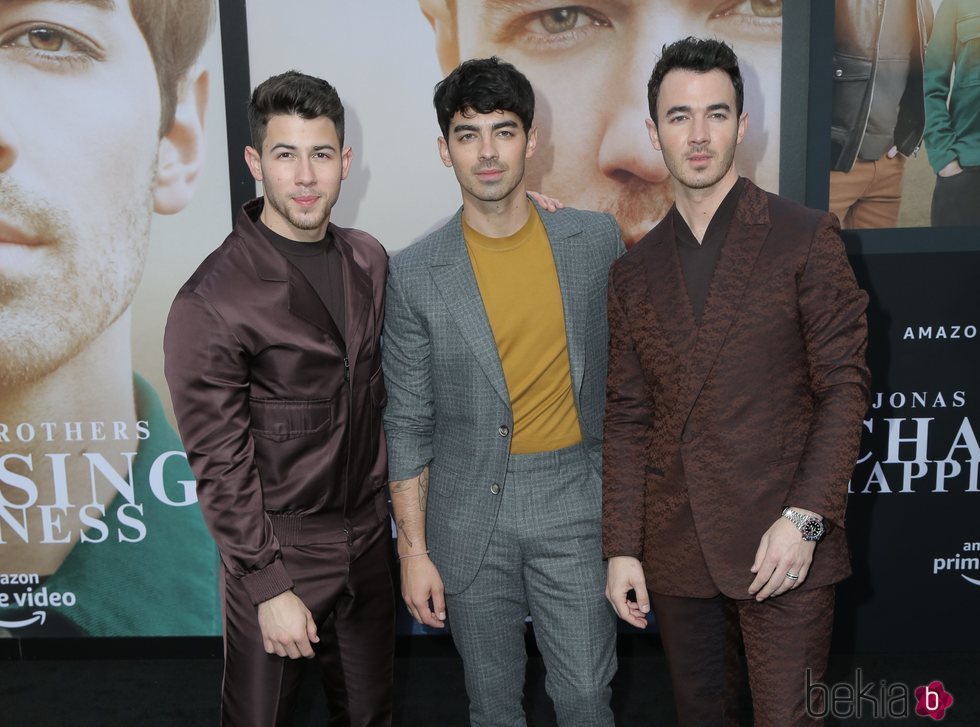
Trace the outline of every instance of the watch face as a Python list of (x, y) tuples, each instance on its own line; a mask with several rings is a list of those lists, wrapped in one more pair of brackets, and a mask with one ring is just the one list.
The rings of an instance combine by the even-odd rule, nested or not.
[(824, 534), (825, 528), (821, 519), (812, 518), (804, 522), (801, 528), (801, 532), (805, 541), (818, 541)]

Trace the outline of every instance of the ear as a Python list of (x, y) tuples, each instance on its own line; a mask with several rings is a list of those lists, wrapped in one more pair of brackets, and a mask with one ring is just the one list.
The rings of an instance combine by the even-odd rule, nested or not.
[(419, 0), (420, 9), (432, 27), (435, 35), (436, 52), (438, 61), (444, 74), (447, 74), (459, 65), (460, 58), (457, 28), (453, 10), (449, 0)]
[(341, 155), (342, 168), (341, 173), (341, 180), (345, 180), (347, 178), (353, 158), (353, 152), (351, 147), (349, 146), (343, 148)]
[(453, 164), (447, 141), (444, 137), (440, 136), (437, 140), (438, 149), (441, 160), (446, 167), (452, 167)]
[(536, 149), (537, 143), (537, 126), (532, 126), (527, 135), (527, 142), (525, 154), (525, 159), (532, 157)]
[(662, 151), (659, 140), (658, 130), (652, 119), (648, 118), (645, 121), (651, 143), (657, 151)]
[(244, 158), (250, 172), (255, 180), (259, 182), (263, 182), (263, 175), (261, 165), (261, 156), (260, 151), (251, 146), (246, 146), (244, 152)]
[(205, 140), (204, 135), (204, 123), (209, 91), (209, 74), (200, 65), (190, 69), (178, 85), (178, 94), (174, 120), (160, 141), (154, 190), (154, 210), (160, 214), (173, 214), (183, 209), (191, 198), (203, 165)]
[(747, 130), (748, 112), (743, 111), (743, 112), (738, 122), (738, 129), (736, 143), (739, 144), (741, 143)]

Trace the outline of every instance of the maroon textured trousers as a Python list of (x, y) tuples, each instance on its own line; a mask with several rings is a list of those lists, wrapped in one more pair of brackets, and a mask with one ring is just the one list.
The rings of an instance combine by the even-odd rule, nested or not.
[(690, 598), (651, 594), (652, 605), (661, 632), (681, 727), (707, 727), (739, 724), (735, 703), (740, 685), (742, 662), (738, 647), (743, 643), (751, 693), (755, 727), (790, 727), (823, 723), (807, 713), (806, 673), (809, 669), (811, 682), (822, 681), (827, 667), (834, 612), (834, 585), (803, 591), (792, 591), (760, 603), (753, 599), (737, 600), (721, 595), (710, 598)]

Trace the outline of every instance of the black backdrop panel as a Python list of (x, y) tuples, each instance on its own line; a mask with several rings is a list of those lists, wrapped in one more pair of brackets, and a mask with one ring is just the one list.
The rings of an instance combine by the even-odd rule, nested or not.
[(980, 604), (980, 454), (975, 433), (980, 422), (980, 292), (976, 284), (980, 253), (870, 255), (853, 259), (860, 283), (871, 295), (869, 359), (873, 378), (873, 403), (867, 415), (860, 457), (852, 478), (847, 523), (855, 574), (839, 588), (837, 635), (840, 647), (860, 651), (965, 651), (980, 648), (980, 630), (974, 623)]

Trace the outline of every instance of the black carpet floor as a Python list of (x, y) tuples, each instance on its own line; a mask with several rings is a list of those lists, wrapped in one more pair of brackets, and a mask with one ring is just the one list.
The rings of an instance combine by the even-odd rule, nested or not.
[[(0, 649), (0, 727), (109, 727), (135, 725), (142, 727), (192, 727), (217, 724), (221, 670), (219, 642), (208, 640), (188, 648), (186, 642), (168, 650), (155, 645), (151, 658), (137, 658), (132, 643), (94, 647), (51, 643)], [(463, 727), (468, 724), (462, 666), (450, 640), (444, 637), (410, 637), (399, 640), (396, 660), (394, 724), (398, 727)], [(942, 724), (980, 726), (980, 654), (945, 653), (922, 655), (833, 655), (826, 683), (843, 685), (837, 693), (843, 697), (860, 681), (861, 685), (873, 684), (872, 694), (879, 692), (881, 684), (917, 686), (939, 678), (955, 699)], [(620, 667), (613, 684), (613, 704), (618, 726), (676, 725), (665, 661), (657, 636), (620, 637)], [(544, 687), (544, 668), (531, 643), (525, 699), (530, 727), (551, 727), (557, 723)], [(299, 727), (326, 724), (326, 707), (312, 670), (303, 688), (295, 724)], [(913, 703), (906, 719), (875, 719), (872, 701), (865, 698), (860, 716), (828, 720), (828, 725), (933, 724), (932, 719), (915, 716)]]

